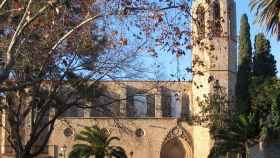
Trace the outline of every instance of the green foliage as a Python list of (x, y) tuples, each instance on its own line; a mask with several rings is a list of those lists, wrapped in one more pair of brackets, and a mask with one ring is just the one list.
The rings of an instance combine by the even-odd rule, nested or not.
[(259, 131), (257, 118), (254, 113), (246, 113), (241, 115), (232, 113), (232, 112), (229, 106), (229, 101), (224, 89), (220, 86), (218, 81), (214, 81), (212, 84), (213, 91), (209, 96), (205, 98), (205, 101), (200, 103), (202, 110), (199, 117), (198, 117), (201, 124), (205, 125), (210, 129), (210, 133), (214, 141), (214, 145), (208, 157), (211, 158), (216, 158), (222, 156), (227, 156), (233, 154), (239, 154), (243, 158), (247, 158), (249, 154), (249, 147), (253, 146), (257, 141), (259, 137)]
[(250, 106), (251, 108), (249, 113), (240, 114), (236, 114), (231, 120), (227, 119), (224, 126), (217, 128), (212, 129), (211, 133), (215, 141), (213, 148), (211, 150), (209, 157), (211, 158), (215, 158), (219, 156), (226, 156), (229, 154), (238, 154), (243, 158), (247, 158), (249, 155), (249, 148), (255, 145), (261, 141), (268, 141), (275, 138), (279, 137), (280, 129), (280, 82), (274, 78), (263, 80), (263, 78), (253, 77), (249, 92), (250, 92)]
[(278, 130), (279, 126), (279, 115), (277, 99), (278, 99), (280, 90), (279, 87), (280, 85), (276, 78), (277, 69), (276, 68), (276, 62), (273, 55), (271, 53), (271, 48), (270, 43), (262, 33), (256, 35), (255, 40), (255, 49), (253, 61), (253, 75), (251, 79), (250, 90), (251, 107), (251, 111), (255, 114), (257, 118), (258, 126), (261, 132), (260, 134), (262, 140), (274, 137)]
[(240, 64), (246, 63), (247, 65), (248, 63), (249, 65), (252, 54), (252, 49), (250, 31), (250, 26), (248, 22), (248, 18), (246, 14), (243, 14), (241, 18), (240, 33), (239, 41), (240, 40), (239, 46), (240, 56)]
[(252, 58), (252, 48), (250, 36), (250, 26), (248, 22), (248, 18), (246, 14), (244, 14), (241, 18), (240, 34), (239, 41), (239, 46), (240, 62), (238, 68), (238, 73), (236, 91), (237, 102), (237, 106), (241, 113), (249, 110), (249, 93), (248, 88), (249, 90), (251, 72)]
[[(255, 36), (255, 51), (252, 58), (252, 49), (250, 37), (250, 27), (247, 16), (243, 15), (241, 19), (239, 46), (240, 60), (238, 74), (236, 91), (237, 103), (237, 110), (232, 119), (225, 119), (225, 115), (221, 115), (220, 119), (223, 123), (222, 127), (214, 124), (220, 120), (214, 117), (215, 116), (220, 116), (218, 111), (212, 110), (215, 109), (228, 106), (228, 104), (219, 102), (219, 97), (212, 97), (216, 95), (224, 96), (216, 91), (210, 95), (214, 101), (208, 102), (208, 108), (204, 108), (203, 113), (212, 113), (213, 117), (209, 117), (212, 123), (210, 127), (212, 127), (210, 132), (215, 141), (209, 157), (214, 158), (222, 156), (228, 156), (232, 154), (237, 154), (243, 158), (247, 158), (249, 155), (249, 148), (261, 141), (265, 141), (279, 137), (280, 129), (280, 83), (276, 78), (277, 69), (276, 68), (276, 62), (273, 55), (271, 53), (271, 48), (270, 43), (262, 33)], [(264, 2), (265, 0), (258, 1), (252, 0), (252, 4), (256, 5), (258, 3), (260, 7), (269, 7), (267, 6), (268, 1)], [(218, 106), (216, 106), (218, 102), (222, 103)], [(275, 5), (276, 1), (272, 4)], [(227, 111), (223, 111), (227, 114)]]
[(227, 97), (223, 87), (221, 87), (218, 81), (213, 81), (212, 85), (213, 91), (209, 96), (205, 96), (204, 101), (200, 102), (199, 105), (201, 107), (201, 111), (199, 115), (196, 120), (198, 122), (210, 128), (210, 131), (214, 130), (218, 128), (222, 128), (225, 124), (229, 118), (228, 97)]
[[(249, 155), (249, 148), (261, 141), (272, 139), (279, 136), (280, 122), (280, 105), (279, 107), (280, 99), (280, 83), (276, 78), (276, 62), (273, 56), (270, 52), (270, 43), (263, 34), (258, 34), (255, 39), (255, 47), (254, 58), (252, 58), (252, 51), (250, 39), (249, 26), (246, 15), (243, 15), (242, 20), (240, 38), (240, 62), (238, 76), (237, 95), (237, 112), (232, 120), (228, 119), (224, 119), (224, 115), (221, 115), (220, 120), (223, 120), (223, 126), (211, 126), (211, 134), (215, 141), (209, 157), (228, 156), (232, 154), (238, 154), (243, 158), (247, 158)], [(211, 106), (206, 111), (211, 112), (211, 108), (217, 109), (216, 108), (217, 101), (221, 103), (217, 97), (213, 97), (214, 101), (209, 102), (208, 106)], [(214, 125), (217, 120), (214, 116), (219, 116), (218, 112), (212, 110), (213, 114), (212, 118), (210, 117), (213, 125)], [(223, 93), (216, 93), (219, 91), (215, 91), (211, 96), (223, 96)], [(229, 104), (223, 103), (219, 107), (225, 107)]]
[(253, 64), (253, 74), (254, 76), (264, 78), (262, 79), (268, 78), (275, 77), (277, 72), (276, 67), (276, 62), (273, 55), (270, 53), (271, 49), (270, 43), (262, 33), (258, 34), (257, 34), (255, 38), (255, 50)]
[(221, 156), (225, 156), (229, 154), (237, 154), (241, 156), (243, 158), (247, 158), (249, 155), (249, 148), (254, 145), (257, 141), (258, 135), (258, 129), (256, 123), (256, 119), (255, 115), (251, 113), (252, 114), (246, 115), (242, 115), (236, 116), (236, 118), (230, 123), (228, 127), (218, 129), (213, 133), (215, 141), (214, 147), (211, 149), (210, 153), (209, 158), (215, 158)]
[(85, 129), (78, 134), (75, 139), (80, 142), (85, 142), (83, 143), (79, 143), (74, 145), (69, 157), (72, 158), (88, 158), (92, 156), (95, 156), (95, 158), (127, 158), (126, 154), (124, 150), (124, 149), (119, 146), (112, 146), (110, 145), (113, 140), (119, 140), (119, 138), (117, 137), (111, 137), (101, 129), (97, 126), (92, 126), (94, 127), (85, 127)]
[[(210, 134), (213, 139), (215, 143), (212, 149), (211, 154), (207, 157), (211, 158), (215, 158), (218, 156), (222, 156), (223, 154), (227, 154), (227, 149), (232, 149), (231, 144), (230, 145), (232, 139), (228, 139), (233, 135), (224, 135), (224, 137), (228, 136), (228, 138), (222, 138), (218, 137), (220, 136), (222, 132), (227, 132), (230, 122), (233, 126), (234, 125), (231, 121), (232, 116), (229, 102), (228, 97), (225, 91), (224, 87), (221, 86), (217, 80), (214, 80), (210, 82), (212, 91), (209, 95), (205, 96), (204, 97), (203, 101), (199, 101), (199, 106), (201, 109), (200, 113), (196, 116), (193, 117), (194, 121), (200, 125), (204, 126), (210, 129)], [(238, 143), (242, 144), (242, 141)], [(220, 146), (221, 143), (223, 146)]]
[(280, 1), (278, 0), (251, 0), (250, 5), (252, 10), (254, 10), (256, 15), (255, 22), (266, 28), (267, 31), (270, 32), (278, 38), (279, 41), (280, 39)]
[[(280, 87), (280, 83), (278, 80), (274, 79), (266, 80), (265, 82), (257, 80), (259, 79), (254, 77), (252, 85), (254, 85), (255, 86), (251, 86), (250, 90), (252, 101), (251, 108), (252, 106), (252, 112), (256, 114), (258, 125), (261, 131), (261, 138), (262, 140), (267, 139), (274, 138), (279, 135), (279, 131), (280, 125), (280, 120), (279, 118), (280, 114), (279, 107)], [(262, 82), (264, 83), (259, 83)]]

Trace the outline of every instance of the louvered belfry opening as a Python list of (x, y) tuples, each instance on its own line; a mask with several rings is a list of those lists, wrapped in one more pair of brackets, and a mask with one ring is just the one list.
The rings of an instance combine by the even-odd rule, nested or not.
[(5, 64), (6, 59), (6, 55), (5, 55), (4, 51), (0, 50), (0, 68), (3, 68)]
[(198, 39), (199, 41), (205, 38), (205, 30), (206, 32), (205, 27), (205, 10), (203, 6), (201, 5), (200, 4), (196, 11), (196, 17), (197, 15), (196, 21), (197, 27)]
[(221, 22), (222, 21), (221, 16), (221, 9), (220, 2), (218, 0), (214, 0), (216, 1), (213, 1), (211, 8), (212, 16), (212, 31), (211, 31), (214, 37), (218, 37), (221, 36), (222, 31), (222, 27)]

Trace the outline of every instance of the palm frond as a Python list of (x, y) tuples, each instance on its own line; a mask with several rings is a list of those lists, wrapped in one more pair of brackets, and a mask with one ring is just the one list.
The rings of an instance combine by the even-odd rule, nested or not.
[(106, 140), (106, 145), (108, 145), (114, 140), (120, 141), (119, 140), (121, 139), (117, 137), (111, 137)]
[(110, 154), (111, 155), (116, 158), (127, 158), (127, 157), (126, 153), (124, 149), (120, 147), (117, 147), (113, 148)]
[(127, 158), (126, 154), (123, 148), (122, 148), (118, 146), (110, 146), (111, 142), (114, 140), (121, 140), (117, 137), (109, 137), (111, 136), (105, 134), (98, 126), (95, 126), (91, 127), (85, 127), (80, 133), (76, 135), (75, 140), (85, 143), (86, 144), (74, 144), (73, 149), (70, 154), (71, 158), (87, 158), (91, 156), (95, 156), (95, 158), (105, 158), (105, 155), (106, 156), (110, 158), (116, 157), (114, 158)]
[(76, 144), (73, 146), (73, 150), (70, 153), (69, 158), (85, 158), (89, 157), (92, 153), (94, 153), (93, 149), (89, 146), (84, 144)]
[(269, 32), (270, 32), (278, 38), (279, 41), (280, 39), (280, 1), (278, 0), (251, 0), (250, 2), (251, 10), (255, 12), (255, 17), (256, 15), (255, 22), (255, 23), (259, 24), (262, 26), (264, 26), (268, 33)]

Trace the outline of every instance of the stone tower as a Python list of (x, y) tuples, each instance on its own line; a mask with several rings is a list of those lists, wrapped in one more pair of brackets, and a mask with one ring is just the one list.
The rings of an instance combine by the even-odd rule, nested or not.
[[(193, 76), (192, 87), (192, 97), (193, 102), (192, 109), (194, 115), (198, 114), (201, 110), (198, 104), (205, 99), (205, 96), (209, 96), (213, 88), (213, 83), (219, 83), (220, 86), (224, 88), (225, 94), (229, 96), (229, 101), (234, 99), (236, 79), (237, 69), (237, 56), (236, 19), (235, 4), (234, 0), (194, 0), (192, 8), (193, 20), (192, 27), (193, 35), (192, 42), (193, 40), (192, 61)], [(194, 149), (196, 157), (207, 157), (209, 151), (213, 143), (210, 138), (208, 129), (199, 126), (195, 126), (193, 131), (194, 143)]]

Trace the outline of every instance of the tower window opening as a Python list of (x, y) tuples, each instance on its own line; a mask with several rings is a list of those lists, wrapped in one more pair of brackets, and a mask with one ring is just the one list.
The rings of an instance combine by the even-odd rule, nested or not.
[(231, 3), (229, 3), (228, 8), (228, 16), (229, 20), (230, 32), (229, 30), (230, 34), (230, 38), (235, 41), (236, 41), (236, 28), (235, 30), (236, 26), (236, 20), (234, 15), (237, 13), (235, 13), (236, 11), (235, 7), (236, 7), (234, 2)]
[(221, 20), (221, 11), (220, 4), (217, 0), (213, 2), (212, 5), (212, 29), (211, 33), (212, 32), (214, 37), (216, 37), (220, 36), (222, 31)]
[(196, 21), (197, 27), (197, 31), (198, 39), (199, 41), (205, 38), (205, 10), (203, 6), (199, 5), (196, 11), (197, 18)]

